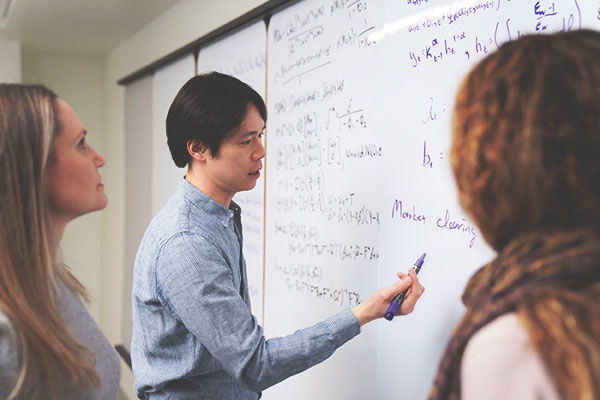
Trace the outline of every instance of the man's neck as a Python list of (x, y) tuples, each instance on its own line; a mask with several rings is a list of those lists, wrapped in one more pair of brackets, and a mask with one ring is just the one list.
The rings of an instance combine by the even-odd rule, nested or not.
[(228, 209), (234, 195), (227, 195), (224, 193), (209, 180), (199, 168), (193, 168), (190, 166), (185, 177), (186, 180), (192, 185), (201, 191), (213, 200), (221, 205)]

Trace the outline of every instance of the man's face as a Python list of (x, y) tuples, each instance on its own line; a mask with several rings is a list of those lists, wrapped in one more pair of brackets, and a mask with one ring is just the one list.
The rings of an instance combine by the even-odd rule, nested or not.
[(246, 116), (239, 128), (229, 134), (222, 142), (217, 156), (213, 157), (209, 154), (206, 161), (206, 173), (213, 187), (213, 194), (219, 198), (232, 198), (237, 192), (249, 190), (255, 187), (262, 168), (262, 159), (265, 155), (265, 149), (262, 143), (263, 132), (265, 128), (265, 123), (254, 105), (250, 105)]

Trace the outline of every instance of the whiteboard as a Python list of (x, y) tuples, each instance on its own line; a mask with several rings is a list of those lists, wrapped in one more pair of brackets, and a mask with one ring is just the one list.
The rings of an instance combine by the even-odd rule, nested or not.
[(305, 0), (272, 16), (268, 30), (267, 93), (269, 116), (267, 143), (265, 290), (265, 331), (268, 337), (285, 335), (325, 318), (368, 297), (376, 288), (391, 284), (397, 271), (406, 271), (423, 251), (428, 253), (420, 278), (427, 290), (412, 315), (389, 322), (382, 319), (365, 326), (361, 335), (338, 350), (330, 359), (265, 391), (264, 399), (348, 398), (419, 399), (427, 397), (440, 357), (453, 330), (464, 310), (459, 298), (471, 273), (495, 256), (459, 205), (449, 164), (450, 116), (458, 83), (472, 65), (501, 44), (527, 33), (590, 28), (600, 29), (600, 3), (596, 0), (535, 1), (531, 0), (406, 0)]
[[(266, 86), (266, 28), (264, 22), (260, 21), (240, 31), (201, 49), (198, 56), (198, 74), (216, 71), (232, 75), (251, 86), (255, 90), (264, 98)], [(263, 321), (263, 310), (264, 218), (265, 183), (263, 171), (254, 189), (236, 194), (234, 200), (242, 207), (243, 247), (243, 251), (246, 263), (248, 279), (248, 287), (252, 310), (260, 325)]]
[[(413, 314), (388, 321), (380, 320), (364, 326), (360, 335), (338, 350), (330, 359), (265, 391), (263, 398), (425, 399), (444, 348), (464, 310), (459, 297), (473, 271), (495, 256), (459, 205), (448, 159), (451, 112), (457, 85), (472, 65), (501, 44), (527, 33), (589, 28), (600, 29), (600, 0), (401, 0), (303, 0), (280, 11), (271, 17), (267, 31), (262, 21), (199, 50), (197, 72), (216, 70), (241, 78), (265, 97), (269, 113), (264, 174), (254, 190), (236, 195), (235, 200), (242, 204), (246, 259), (253, 312), (264, 326), (266, 337), (283, 336), (324, 319), (367, 298), (373, 291), (394, 281), (396, 271), (406, 271), (423, 251), (428, 254), (420, 277), (427, 290)], [(166, 146), (165, 123), (166, 113), (177, 91), (195, 73), (192, 54), (157, 71), (152, 79), (151, 214), (155, 214), (175, 191), (184, 171), (175, 167)], [(139, 150), (134, 144), (128, 144), (128, 153)]]
[(175, 166), (167, 145), (166, 126), (166, 117), (170, 106), (177, 93), (184, 83), (194, 76), (194, 55), (189, 55), (155, 72), (152, 82), (152, 163), (152, 215), (156, 214), (166, 203), (169, 198), (175, 193), (182, 177), (186, 174), (187, 170)]
[[(407, 210), (416, 207), (416, 213), (427, 216), (428, 221), (416, 230), (413, 221), (398, 215), (388, 219), (383, 231), (382, 253), (391, 257), (382, 259), (380, 282), (391, 275), (391, 265), (406, 249), (421, 248), (428, 253), (427, 269), (423, 271), (422, 278), (428, 290), (416, 313), (392, 329), (379, 328), (378, 373), (378, 399), (395, 398), (384, 385), (399, 376), (414, 384), (404, 386), (406, 398), (425, 398), (436, 370), (438, 361), (458, 319), (463, 311), (460, 297), (467, 281), (473, 272), (493, 255), (480, 234), (459, 207), (448, 158), (450, 143), (450, 117), (458, 84), (471, 66), (503, 43), (528, 33), (576, 29), (587, 26), (600, 26), (592, 17), (591, 2), (574, 0), (552, 1), (479, 1), (449, 2), (387, 2), (387, 21), (376, 39), (385, 47), (384, 73), (386, 81), (386, 116), (389, 126), (400, 126), (401, 142), (396, 143), (394, 150), (404, 156), (386, 159), (386, 170), (409, 172), (397, 175), (396, 184), (387, 186), (383, 197), (388, 200), (388, 213), (393, 201), (399, 200)], [(396, 93), (406, 93), (396, 101), (392, 101)]]
[[(376, 184), (382, 172), (378, 147), (385, 134), (380, 114), (383, 104), (380, 94), (384, 81), (375, 74), (365, 74), (377, 68), (380, 48), (368, 45), (365, 34), (373, 24), (382, 25), (383, 11), (374, 6), (359, 14), (352, 12), (345, 2), (322, 2), (308, 1), (299, 3), (273, 16), (270, 22), (268, 36), (268, 91), (269, 119), (267, 135), (267, 186), (265, 328), (268, 336), (282, 336), (326, 318), (343, 308), (354, 306), (378, 285), (379, 232), (381, 228), (380, 185)], [(354, 398), (370, 399), (376, 389), (377, 333), (374, 325), (364, 327), (362, 334), (342, 347), (327, 361), (265, 391), (265, 399)], [(358, 157), (363, 150), (374, 153), (372, 157)], [(347, 150), (357, 157), (347, 157)]]

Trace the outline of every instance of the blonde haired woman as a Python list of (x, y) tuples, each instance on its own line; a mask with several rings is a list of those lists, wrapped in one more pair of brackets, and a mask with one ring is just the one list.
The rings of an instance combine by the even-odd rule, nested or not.
[(80, 300), (87, 298), (85, 289), (58, 259), (59, 245), (66, 224), (77, 216), (105, 208), (107, 201), (98, 171), (105, 160), (87, 144), (85, 128), (71, 107), (46, 88), (32, 85), (0, 84), (0, 399), (114, 399), (117, 392), (120, 371), (118, 357)]

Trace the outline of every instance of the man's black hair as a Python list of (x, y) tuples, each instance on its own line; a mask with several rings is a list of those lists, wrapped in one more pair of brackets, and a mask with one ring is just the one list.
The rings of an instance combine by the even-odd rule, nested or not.
[(188, 164), (190, 157), (187, 148), (187, 142), (191, 139), (201, 142), (209, 148), (212, 156), (216, 157), (223, 139), (242, 124), (247, 114), (250, 105), (254, 105), (265, 122), (268, 118), (265, 103), (259, 94), (247, 84), (231, 76), (216, 72), (211, 72), (189, 79), (178, 92), (169, 109), (166, 120), (167, 141), (173, 160), (178, 167), (184, 167)]

